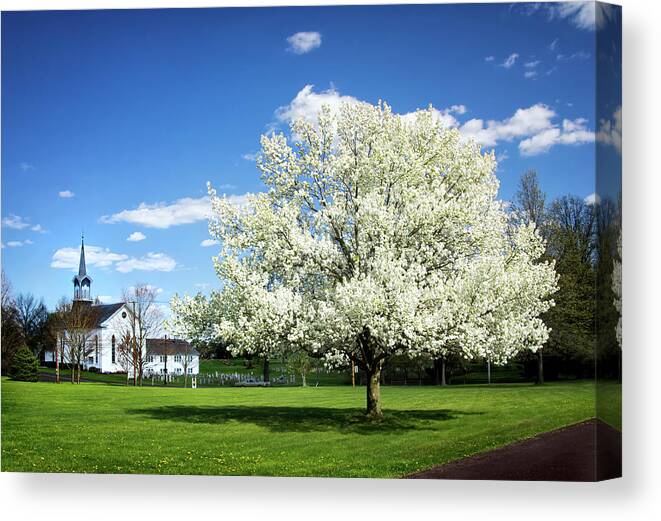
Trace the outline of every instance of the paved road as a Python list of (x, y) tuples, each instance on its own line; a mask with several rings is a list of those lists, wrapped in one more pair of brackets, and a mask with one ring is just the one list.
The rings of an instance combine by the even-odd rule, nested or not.
[(408, 476), (415, 479), (517, 480), (540, 481), (592, 481), (615, 478), (621, 476), (621, 432), (598, 420), (590, 420), (575, 425), (546, 433), (497, 449), (459, 460)]

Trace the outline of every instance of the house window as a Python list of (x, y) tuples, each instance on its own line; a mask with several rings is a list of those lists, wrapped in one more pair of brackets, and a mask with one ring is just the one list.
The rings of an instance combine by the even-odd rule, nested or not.
[(192, 362), (193, 360), (193, 356), (191, 355), (189, 355), (187, 356), (188, 362)]
[(188, 374), (193, 374), (193, 369), (194, 368), (190, 367), (188, 369)]
[(95, 335), (95, 363), (98, 364), (99, 360), (99, 344), (98, 335)]
[(152, 363), (154, 360), (154, 359), (153, 355), (148, 355), (147, 357), (147, 361), (148, 363)]
[(182, 356), (180, 355), (175, 355), (174, 357), (174, 361), (177, 362), (181, 362), (182, 360)]
[(165, 363), (166, 361), (166, 355), (160, 355), (160, 361), (161, 363)]
[(113, 335), (111, 341), (111, 347), (112, 345), (111, 353), (112, 364), (116, 363), (116, 340), (115, 335)]

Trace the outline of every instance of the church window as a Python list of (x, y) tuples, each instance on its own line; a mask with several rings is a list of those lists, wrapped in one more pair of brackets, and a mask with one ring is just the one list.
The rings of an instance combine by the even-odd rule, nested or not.
[(112, 348), (111, 351), (112, 363), (114, 364), (116, 361), (116, 342), (115, 335), (113, 335), (111, 340), (111, 344)]

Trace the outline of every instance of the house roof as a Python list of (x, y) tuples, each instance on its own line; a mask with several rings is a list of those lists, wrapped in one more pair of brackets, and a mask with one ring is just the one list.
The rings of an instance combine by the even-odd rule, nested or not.
[(185, 340), (179, 339), (171, 339), (165, 338), (163, 339), (157, 338), (146, 339), (146, 344), (147, 354), (160, 355), (188, 354), (191, 355), (199, 355), (198, 351), (191, 346), (190, 343)]

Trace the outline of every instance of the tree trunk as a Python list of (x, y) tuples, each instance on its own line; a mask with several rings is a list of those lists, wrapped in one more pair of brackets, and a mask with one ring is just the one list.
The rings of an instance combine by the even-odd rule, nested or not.
[(263, 373), (263, 379), (264, 383), (270, 382), (270, 363), (269, 359), (266, 355), (264, 358)]
[(441, 386), (446, 386), (447, 384), (446, 380), (445, 367), (445, 357), (441, 357)]
[(56, 383), (60, 384), (60, 373), (59, 354), (56, 348), (55, 353), (56, 373)]
[(74, 362), (70, 362), (71, 379), (71, 383), (74, 384), (75, 384), (75, 364), (72, 363)]
[(307, 386), (306, 377), (305, 373), (301, 373), (302, 381), (302, 386), (305, 387)]
[(77, 383), (80, 384), (81, 374), (81, 365), (79, 362), (77, 365)]
[(381, 367), (379, 366), (371, 370), (368, 370), (367, 379), (367, 416), (371, 418), (378, 418), (382, 417), (381, 401), (380, 396), (380, 383)]
[(542, 349), (538, 349), (537, 353), (538, 369), (537, 379), (536, 383), (539, 385), (545, 384), (544, 383), (543, 358), (543, 356)]

